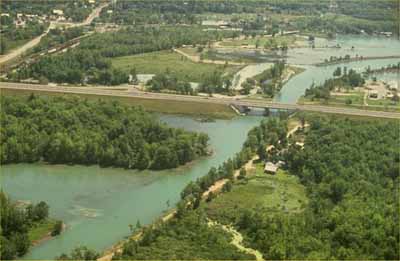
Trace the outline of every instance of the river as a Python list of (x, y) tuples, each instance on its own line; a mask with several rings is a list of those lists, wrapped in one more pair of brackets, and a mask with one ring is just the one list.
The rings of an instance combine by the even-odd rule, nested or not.
[[(248, 131), (260, 121), (262, 117), (239, 117), (232, 120), (218, 120), (212, 123), (200, 123), (190, 118), (177, 116), (160, 116), (161, 120), (175, 127), (182, 127), (189, 130), (206, 132), (210, 137), (210, 144), (214, 152), (212, 156), (198, 160), (190, 165), (178, 169), (158, 172), (148, 171), (140, 172), (120, 169), (79, 166), (28, 164), (6, 165), (1, 170), (2, 189), (14, 199), (38, 201), (44, 200), (50, 204), (50, 216), (63, 220), (67, 225), (67, 231), (58, 237), (33, 248), (24, 258), (29, 259), (50, 259), (79, 245), (85, 245), (99, 251), (106, 249), (129, 234), (129, 224), (135, 225), (138, 219), (143, 224), (150, 223), (160, 216), (168, 207), (166, 202), (169, 200), (171, 208), (178, 201), (180, 192), (188, 182), (206, 174), (210, 167), (217, 166), (229, 157), (240, 150)], [(334, 69), (339, 65), (317, 67), (310, 65), (332, 56), (343, 56), (351, 50), (351, 46), (355, 46), (355, 53), (365, 56), (396, 55), (400, 49), (399, 41), (383, 38), (347, 37), (339, 38), (330, 44), (340, 43), (343, 49), (324, 48), (318, 49), (303, 48), (293, 49), (288, 52), (288, 62), (305, 67), (306, 71), (294, 77), (286, 83), (276, 100), (285, 103), (295, 103), (313, 81), (317, 83), (331, 77)], [(357, 62), (341, 65), (361, 71), (369, 64), (373, 69), (399, 62), (399, 59), (388, 59)]]
[(72, 166), (58, 165), (54, 166), (39, 164), (19, 164), (2, 166), (1, 173), (2, 187), (13, 199), (38, 201), (45, 200), (50, 206), (50, 217), (61, 219), (67, 224), (67, 229), (64, 234), (31, 249), (24, 259), (51, 259), (63, 252), (69, 252), (73, 247), (84, 245), (100, 251), (105, 249), (129, 234), (129, 224), (135, 225), (138, 219), (143, 224), (148, 224), (160, 216), (167, 207), (167, 203), (169, 199), (171, 208), (178, 201), (180, 193), (187, 183), (206, 174), (211, 167), (217, 166), (240, 150), (249, 130), (260, 121), (261, 117), (240, 117), (233, 120), (218, 120), (212, 123), (201, 123), (190, 118), (174, 116), (161, 116), (161, 120), (175, 127), (182, 127), (188, 130), (206, 132), (210, 137), (210, 144), (215, 153), (211, 156), (198, 160), (190, 165), (178, 169), (158, 172), (150, 171), (141, 172), (129, 170), (81, 166)]
[[(322, 83), (327, 79), (332, 77), (334, 71), (338, 66), (345, 67), (356, 70), (358, 72), (362, 72), (369, 66), (373, 69), (377, 69), (392, 64), (397, 64), (400, 59), (367, 60), (348, 63), (317, 67), (312, 65), (313, 64), (322, 62), (331, 56), (344, 57), (347, 53), (353, 57), (357, 54), (364, 57), (379, 56), (388, 56), (399, 55), (400, 45), (400, 41), (392, 38), (359, 36), (339, 36), (334, 40), (327, 41), (317, 44), (317, 46), (334, 46), (339, 44), (342, 48), (318, 48), (314, 49), (308, 48), (298, 48), (290, 49), (288, 53), (287, 63), (296, 65), (305, 68), (305, 71), (289, 80), (283, 87), (279, 95), (275, 96), (275, 101), (292, 104), (296, 102), (304, 93), (306, 89), (310, 87), (313, 82), (317, 83)], [(386, 78), (380, 76), (379, 79), (386, 80), (398, 79), (390, 73)], [(351, 49), (354, 45), (354, 50)]]

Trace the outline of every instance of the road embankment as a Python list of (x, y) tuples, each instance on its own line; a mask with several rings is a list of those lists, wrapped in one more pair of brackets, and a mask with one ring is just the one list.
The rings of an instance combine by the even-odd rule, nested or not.
[(105, 97), (114, 97), (137, 100), (131, 104), (141, 105), (145, 100), (160, 112), (182, 114), (189, 114), (201, 116), (211, 116), (212, 112), (218, 117), (218, 110), (224, 108), (230, 111), (231, 116), (234, 112), (228, 106), (233, 105), (242, 106), (250, 108), (268, 108), (282, 110), (302, 111), (359, 116), (396, 119), (400, 119), (400, 113), (396, 112), (377, 111), (357, 109), (342, 107), (332, 107), (320, 105), (311, 105), (285, 104), (277, 102), (240, 99), (234, 97), (230, 98), (193, 96), (172, 94), (144, 92), (132, 89), (124, 90), (116, 90), (115, 88), (107, 86), (89, 87), (55, 86), (17, 83), (1, 82), (0, 89), (19, 90), (23, 90), (33, 92), (44, 92), (64, 94), (76, 94), (82, 96), (93, 95)]

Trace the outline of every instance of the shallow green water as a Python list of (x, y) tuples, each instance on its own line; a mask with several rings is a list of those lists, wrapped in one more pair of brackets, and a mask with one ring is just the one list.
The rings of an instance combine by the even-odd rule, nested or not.
[[(290, 103), (288, 104), (296, 103), (299, 98), (304, 94), (306, 89), (310, 87), (313, 82), (316, 84), (323, 83), (327, 79), (333, 77), (333, 72), (338, 66), (342, 67), (347, 66), (348, 70), (353, 69), (359, 72), (363, 72), (369, 65), (373, 69), (378, 69), (384, 66), (390, 65), (396, 63), (400, 61), (400, 59), (384, 59), (380, 60), (369, 60), (365, 61), (353, 62), (345, 64), (337, 65), (333, 65), (320, 67), (312, 66), (305, 66), (306, 70), (305, 71), (289, 80), (283, 87), (281, 91), (274, 100), (284, 103)], [(394, 78), (393, 74), (390, 75)]]
[(199, 123), (189, 118), (169, 116), (162, 116), (163, 120), (176, 127), (183, 127), (189, 130), (207, 132), (211, 139), (210, 143), (215, 155), (197, 161), (191, 165), (174, 170), (158, 172), (146, 171), (141, 172), (119, 169), (79, 166), (52, 166), (36, 164), (21, 164), (4, 166), (1, 171), (2, 187), (13, 199), (38, 201), (43, 200), (49, 202), (51, 216), (65, 221), (68, 227), (67, 231), (60, 236), (34, 248), (23, 258), (30, 259), (49, 259), (63, 252), (67, 252), (75, 246), (84, 245), (99, 250), (103, 250), (129, 234), (129, 224), (135, 225), (138, 219), (143, 225), (152, 222), (167, 209), (166, 200), (170, 200), (171, 208), (179, 198), (180, 192), (188, 182), (206, 174), (210, 167), (217, 166), (229, 157), (240, 150), (248, 131), (260, 121), (261, 117), (242, 117), (230, 121), (220, 120), (213, 123)]
[[(274, 100), (284, 103), (296, 103), (299, 98), (303, 95), (306, 89), (310, 87), (313, 81), (317, 84), (322, 82), (331, 77), (334, 71), (338, 66), (342, 67), (346, 66), (349, 69), (354, 69), (359, 72), (363, 71), (369, 66), (373, 69), (377, 69), (390, 64), (397, 64), (400, 59), (391, 59), (369, 60), (334, 65), (319, 67), (313, 66), (312, 64), (323, 62), (325, 58), (329, 60), (329, 56), (344, 57), (347, 53), (353, 57), (357, 54), (364, 57), (379, 56), (392, 56), (400, 54), (400, 43), (397, 39), (380, 37), (350, 36), (338, 36), (336, 40), (327, 41), (325, 45), (332, 46), (340, 44), (341, 49), (329, 48), (319, 48), (315, 49), (307, 48), (302, 48), (290, 49), (288, 56), (287, 62), (291, 64), (295, 64), (305, 68), (304, 72), (294, 77), (284, 85), (280, 93)], [(354, 45), (354, 51), (351, 50)]]

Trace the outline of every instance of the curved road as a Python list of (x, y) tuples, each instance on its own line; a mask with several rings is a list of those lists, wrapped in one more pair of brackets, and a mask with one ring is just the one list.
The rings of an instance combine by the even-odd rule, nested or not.
[(400, 119), (400, 113), (398, 112), (375, 111), (341, 107), (335, 107), (315, 105), (306, 105), (288, 104), (266, 101), (259, 101), (230, 98), (220, 98), (210, 97), (192, 96), (172, 94), (155, 93), (143, 92), (135, 90), (121, 90), (121, 86), (117, 87), (102, 86), (94, 87), (88, 87), (54, 86), (30, 84), (14, 83), (0, 82), (0, 89), (7, 89), (49, 92), (63, 93), (84, 94), (104, 96), (126, 97), (147, 99), (160, 100), (169, 100), (187, 102), (210, 103), (226, 105), (232, 105), (259, 108), (267, 108), (289, 110), (297, 110), (315, 112), (361, 116), (396, 119)]
[(101, 5), (92, 11), (92, 13), (88, 16), (84, 22), (78, 23), (65, 23), (51, 22), (47, 30), (42, 34), (36, 37), (22, 46), (18, 48), (13, 50), (9, 53), (5, 55), (0, 57), (0, 64), (3, 64), (23, 54), (28, 50), (36, 46), (44, 36), (48, 34), (49, 31), (57, 26), (74, 27), (89, 25), (95, 18), (99, 16), (102, 9), (106, 7), (111, 3), (109, 2)]

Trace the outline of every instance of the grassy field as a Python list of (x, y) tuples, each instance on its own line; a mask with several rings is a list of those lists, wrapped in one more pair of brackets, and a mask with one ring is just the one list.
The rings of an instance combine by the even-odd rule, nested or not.
[[(300, 98), (298, 104), (309, 104), (322, 105), (336, 107), (347, 107), (366, 110), (387, 111), (400, 112), (400, 102), (394, 103), (389, 100), (373, 100), (369, 99), (367, 100), (368, 106), (363, 105), (363, 93), (355, 93), (354, 95), (344, 96), (337, 96), (333, 95), (328, 101), (322, 100), (316, 100), (312, 101), (312, 100), (303, 96)], [(352, 101), (351, 104), (346, 104), (346, 102), (349, 98)]]
[(356, 92), (358, 93), (353, 93), (350, 95), (346, 96), (336, 95), (332, 95), (330, 100), (329, 102), (341, 104), (346, 104), (346, 102), (351, 101), (351, 104), (358, 105), (363, 105), (364, 93), (362, 92)]
[(33, 228), (29, 230), (28, 235), (29, 236), (29, 240), (32, 242), (42, 239), (48, 235), (52, 230), (56, 222), (57, 221), (50, 219), (45, 220), (45, 221), (35, 224)]
[(168, 70), (180, 80), (183, 80), (193, 82), (200, 82), (204, 75), (210, 74), (217, 70), (234, 73), (238, 68), (234, 66), (229, 66), (201, 63), (192, 62), (187, 58), (181, 55), (171, 51), (161, 51), (159, 52), (155, 52), (138, 55), (120, 57), (111, 59), (114, 67), (125, 70), (129, 72), (132, 68), (136, 68), (137, 73), (142, 74), (155, 74), (164, 73)]
[[(229, 107), (224, 105), (194, 102), (168, 101), (164, 100), (146, 99), (123, 97), (102, 96), (94, 95), (78, 95), (90, 99), (116, 100), (128, 105), (137, 106), (141, 106), (148, 111), (152, 112), (172, 114), (183, 115), (187, 115), (195, 117), (206, 118), (230, 119), (236, 116), (235, 112)], [(1, 95), (30, 95), (33, 91), (17, 90), (1, 89)], [(51, 92), (34, 92), (41, 95), (55, 96), (53, 95), (77, 95), (75, 94), (67, 94)]]
[(263, 173), (263, 163), (257, 163), (255, 173), (251, 174), (246, 180), (236, 182), (230, 192), (220, 194), (219, 196), (203, 206), (211, 219), (224, 223), (230, 223), (237, 219), (237, 214), (246, 209), (256, 208), (261, 209), (267, 213), (273, 213), (279, 211), (297, 212), (302, 210), (305, 205), (308, 201), (306, 196), (305, 189), (299, 182), (297, 177), (288, 174), (280, 169), (276, 175), (268, 175)]

